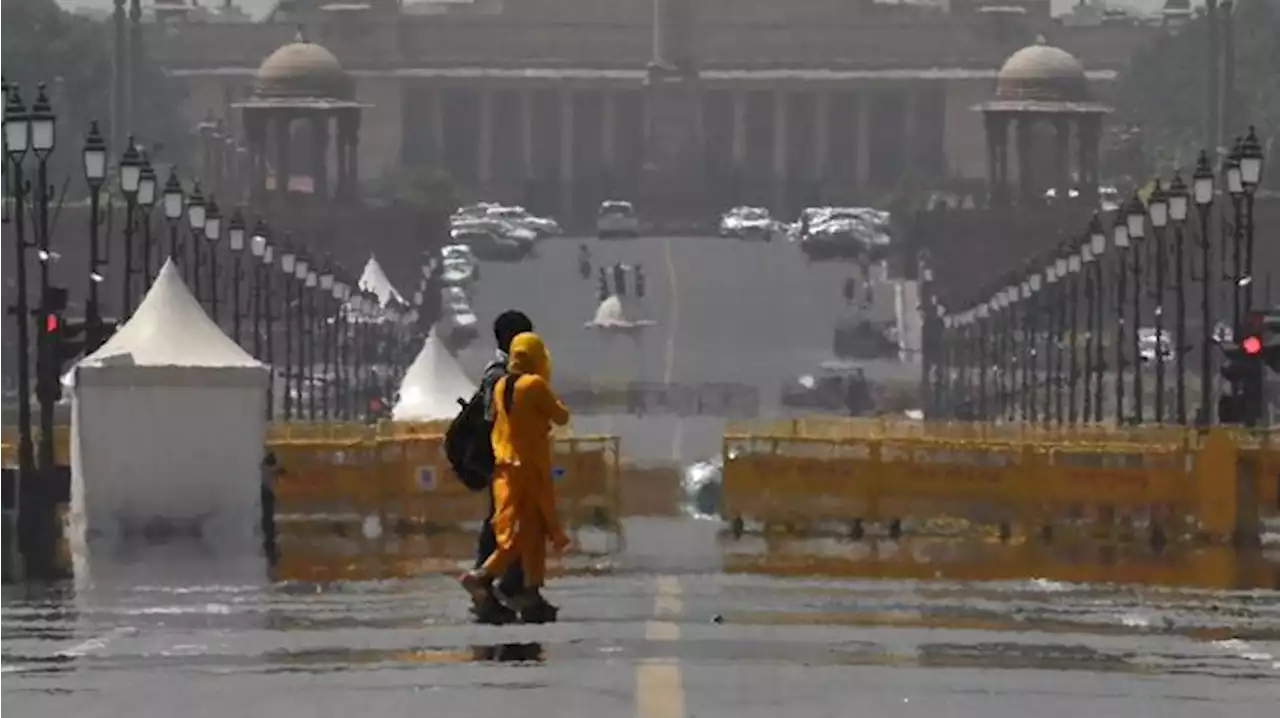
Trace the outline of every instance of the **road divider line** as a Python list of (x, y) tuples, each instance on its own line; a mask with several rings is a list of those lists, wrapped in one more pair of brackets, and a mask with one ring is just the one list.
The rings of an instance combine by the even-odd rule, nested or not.
[[(684, 718), (688, 716), (680, 663), (676, 658), (644, 659), (636, 667), (636, 718)], [(678, 579), (668, 576), (657, 577), (654, 611), (655, 619), (677, 619), (683, 612), (682, 590)], [(654, 620), (645, 623), (645, 640), (656, 642), (678, 642), (680, 638), (680, 625), (673, 620)]]

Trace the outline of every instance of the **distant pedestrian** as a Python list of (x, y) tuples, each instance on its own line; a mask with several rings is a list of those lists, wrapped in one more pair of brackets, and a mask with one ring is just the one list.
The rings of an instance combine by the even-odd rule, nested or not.
[(645, 277), (642, 266), (638, 265), (634, 269), (635, 293), (637, 298), (642, 299), (645, 297)]
[(852, 305), (856, 296), (856, 279), (851, 276), (845, 280), (843, 294), (847, 304)]
[(277, 479), (284, 473), (278, 462), (274, 452), (268, 451), (264, 457), (261, 466), (260, 479), (260, 503), (261, 513), (260, 524), (263, 540), (264, 550), (268, 557), (273, 559), (276, 554), (276, 534), (275, 513), (277, 490)]
[(614, 290), (618, 297), (626, 297), (626, 267), (620, 262), (613, 265), (614, 285)]

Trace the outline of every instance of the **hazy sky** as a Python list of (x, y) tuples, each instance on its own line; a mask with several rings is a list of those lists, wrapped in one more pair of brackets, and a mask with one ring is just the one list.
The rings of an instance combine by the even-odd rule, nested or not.
[[(1110, 0), (1110, 5), (1118, 7), (1130, 7), (1141, 10), (1152, 11), (1160, 9), (1164, 4), (1164, 0)], [(274, 0), (233, 0), (252, 15), (258, 17), (265, 15), (274, 4)], [(58, 0), (59, 4), (69, 8), (78, 6), (111, 9), (113, 5), (113, 0)], [(1077, 0), (1051, 0), (1054, 15), (1066, 12), (1079, 1)], [(201, 5), (220, 5), (222, 0), (200, 0)], [(1202, 0), (1192, 0), (1193, 5), (1202, 5)], [(150, 0), (143, 0), (144, 4), (150, 4)]]

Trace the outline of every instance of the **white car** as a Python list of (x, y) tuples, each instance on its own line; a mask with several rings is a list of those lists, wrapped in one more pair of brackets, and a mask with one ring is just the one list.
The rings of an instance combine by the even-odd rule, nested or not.
[(535, 216), (528, 212), (525, 208), (518, 206), (505, 207), (500, 206), (487, 209), (487, 216), (505, 220), (517, 226), (533, 231), (538, 238), (562, 235), (562, 228), (554, 219)]
[(472, 283), (478, 279), (477, 265), (472, 261), (456, 256), (443, 258), (439, 276), (441, 282), (446, 286), (459, 287)]
[(598, 211), (597, 226), (597, 234), (600, 238), (624, 236), (633, 238), (639, 235), (639, 221), (633, 206), (630, 202), (615, 200), (608, 200), (601, 203)]
[(452, 244), (442, 247), (441, 252), (442, 259), (447, 260), (451, 259), (466, 261), (475, 264), (476, 258), (470, 246), (463, 244)]
[(474, 217), (455, 219), (452, 224), (451, 235), (456, 241), (461, 234), (469, 230), (481, 230), (489, 232), (499, 238), (513, 241), (520, 244), (533, 245), (539, 238), (539, 234), (533, 230), (503, 218), (486, 215), (481, 217)]
[(721, 217), (719, 232), (722, 237), (736, 237), (742, 239), (761, 239), (765, 241), (771, 241), (777, 228), (777, 223), (771, 218), (767, 208), (740, 206), (730, 210)]

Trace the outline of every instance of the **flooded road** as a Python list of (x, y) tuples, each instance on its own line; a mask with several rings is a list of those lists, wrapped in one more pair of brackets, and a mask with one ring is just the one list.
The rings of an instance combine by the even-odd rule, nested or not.
[[(755, 549), (741, 543), (731, 561), (713, 523), (683, 519), (631, 519), (624, 552), (574, 562), (572, 570), (552, 579), (547, 594), (563, 608), (556, 625), (491, 627), (472, 625), (451, 571), (464, 557), (432, 560), (425, 572), (390, 571), (367, 580), (316, 582), (281, 576), (227, 585), (167, 582), (162, 572), (143, 584), (73, 588), (5, 587), (3, 610), (3, 707), (17, 716), (390, 716), (394, 715), (651, 716), (1028, 716), (1273, 716), (1280, 697), (1280, 593), (1263, 588), (1221, 590), (1067, 583), (1040, 578), (988, 581), (838, 578), (827, 563), (779, 571), (741, 556)], [(360, 553), (327, 559), (318, 552), (311, 560), (359, 561)]]

